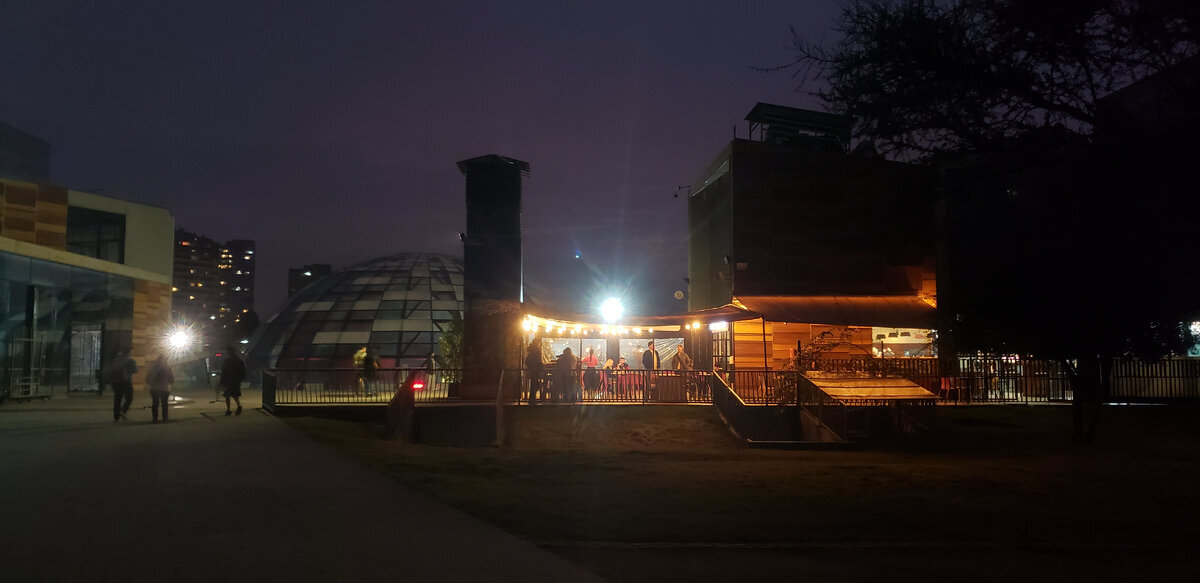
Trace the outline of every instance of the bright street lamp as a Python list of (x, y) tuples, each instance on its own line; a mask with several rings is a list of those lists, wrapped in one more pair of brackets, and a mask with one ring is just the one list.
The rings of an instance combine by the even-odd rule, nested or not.
[(606, 322), (613, 323), (617, 322), (621, 317), (623, 313), (623, 305), (620, 299), (615, 297), (611, 297), (604, 300), (600, 307), (601, 316)]

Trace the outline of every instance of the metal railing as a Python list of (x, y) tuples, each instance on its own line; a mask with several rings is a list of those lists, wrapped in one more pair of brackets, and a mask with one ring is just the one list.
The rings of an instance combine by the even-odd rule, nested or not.
[(732, 429), (735, 434), (743, 439), (751, 439), (753, 429), (752, 425), (753, 421), (747, 408), (748, 406), (729, 385), (724, 375), (718, 374), (711, 374), (708, 380), (713, 404), (724, 418), (727, 425)]
[(451, 375), (460, 371), (437, 370), (429, 371), (423, 368), (381, 369), (368, 378), (360, 369), (278, 369), (270, 372), (273, 382), (273, 404), (278, 405), (345, 404), (387, 404), (402, 383), (412, 383), (416, 402), (432, 402), (460, 400), (453, 392), (451, 378), (459, 378)]
[(1114, 400), (1142, 401), (1193, 400), (1200, 399), (1200, 359), (1192, 358), (1173, 358), (1151, 363), (1122, 359), (1114, 361), (1112, 373), (1112, 385), (1109, 397)]
[[(1074, 398), (1065, 371), (1058, 361), (972, 356), (942, 362), (937, 358), (824, 359), (813, 362), (812, 370), (828, 375), (867, 378), (905, 378), (929, 390), (943, 404), (1056, 402)], [(711, 403), (713, 398), (708, 371), (668, 371), (575, 369), (567, 374), (550, 368), (534, 378), (524, 369), (505, 370), (505, 379), (520, 378), (519, 391), (507, 383), (501, 398), (504, 402), (655, 403)], [(500, 387), (482, 387), (480, 394), (464, 396), (457, 382), (470, 372), (456, 369), (380, 369), (373, 379), (366, 379), (359, 369), (273, 370), (275, 404), (386, 404), (402, 382), (418, 383), (414, 393), (417, 403), (495, 400)], [(1147, 400), (1200, 399), (1200, 359), (1177, 358), (1151, 363), (1129, 360), (1114, 361), (1111, 400)], [(758, 369), (721, 372), (723, 381), (745, 405), (769, 405), (796, 398), (787, 387), (794, 372)], [(825, 394), (799, 391), (803, 404), (830, 408), (844, 405)], [(887, 405), (888, 401), (855, 400), (852, 406)]]
[[(415, 383), (413, 392), (417, 403), (476, 401), (494, 401), (500, 386), (484, 387), (485, 393), (466, 395), (459, 388), (458, 379), (470, 378), (471, 370), (418, 368), (414, 369), (380, 369), (373, 378), (366, 378), (359, 369), (311, 369), (295, 370), (279, 369), (266, 373), (271, 376), (273, 401), (277, 405), (340, 404), (382, 404), (388, 402), (403, 382)], [(531, 378), (527, 371), (513, 369), (504, 372), (507, 378), (521, 378), (519, 394), (501, 394), (505, 402), (589, 403), (710, 403), (711, 396), (705, 371), (577, 370), (566, 374), (551, 370)]]
[(710, 373), (703, 371), (670, 371), (577, 369), (566, 373), (550, 370), (537, 377), (525, 376), (521, 401), (527, 402), (596, 402), (619, 403), (710, 403), (712, 398), (707, 379)]

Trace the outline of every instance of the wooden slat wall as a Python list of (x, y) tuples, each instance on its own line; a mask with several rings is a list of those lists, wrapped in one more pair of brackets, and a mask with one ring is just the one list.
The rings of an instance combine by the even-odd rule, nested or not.
[[(764, 368), (763, 327), (762, 319), (735, 321), (733, 325), (733, 356), (732, 361), (736, 368), (743, 370)], [(772, 342), (772, 326), (767, 322), (766, 329), (766, 339), (768, 343)]]
[(66, 250), (67, 210), (67, 191), (61, 188), (18, 181), (0, 179), (0, 236), (61, 250)]
[(139, 365), (139, 372), (134, 379), (135, 389), (145, 389), (144, 376), (149, 364), (163, 348), (163, 341), (170, 318), (170, 302), (171, 298), (170, 285), (143, 280), (134, 280), (133, 331), (131, 355)]
[[(767, 349), (770, 361), (769, 367), (776, 370), (784, 366), (791, 356), (791, 350), (801, 344), (807, 344), (815, 336), (827, 330), (838, 333), (843, 327), (816, 324), (798, 323), (765, 322)], [(764, 368), (763, 323), (761, 319), (735, 322), (733, 323), (734, 339), (734, 362), (737, 368), (744, 370)], [(825, 354), (823, 358), (840, 359), (865, 357), (870, 352), (872, 344), (872, 329), (868, 327), (849, 327), (851, 334), (849, 340), (852, 345), (841, 345)]]

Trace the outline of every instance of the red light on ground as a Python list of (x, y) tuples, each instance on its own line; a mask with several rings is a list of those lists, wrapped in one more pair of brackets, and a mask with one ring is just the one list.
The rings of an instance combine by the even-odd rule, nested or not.
[(424, 389), (425, 385), (422, 381), (417, 381), (413, 383), (413, 389), (415, 390), (419, 390)]

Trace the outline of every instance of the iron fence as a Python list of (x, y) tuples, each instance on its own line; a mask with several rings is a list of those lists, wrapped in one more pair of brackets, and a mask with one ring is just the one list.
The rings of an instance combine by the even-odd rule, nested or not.
[(521, 400), (525, 402), (597, 402), (620, 403), (710, 403), (712, 398), (707, 378), (711, 373), (704, 371), (666, 371), (590, 369), (582, 370), (577, 369), (569, 372), (551, 370), (532, 378), (526, 373)]
[(948, 403), (1033, 403), (1071, 400), (1071, 393), (1067, 375), (1058, 361), (997, 357), (971, 356), (947, 359), (925, 358), (828, 359), (814, 361), (812, 370), (844, 376), (878, 378), (905, 378), (921, 386)]
[[(745, 405), (779, 404), (800, 394), (801, 404), (817, 407), (868, 406), (888, 404), (869, 400), (838, 401), (822, 393), (791, 388), (796, 372), (766, 369), (722, 371), (573, 370), (567, 373), (550, 368), (537, 376), (520, 369), (505, 370), (505, 379), (520, 377), (519, 390), (500, 393), (505, 402), (622, 403), (711, 403), (713, 398), (709, 377), (715, 373)], [(810, 369), (829, 375), (864, 378), (906, 378), (932, 392), (942, 404), (1069, 402), (1073, 397), (1066, 372), (1058, 361), (999, 357), (970, 356), (950, 359), (928, 358), (823, 359), (815, 361)], [(386, 404), (401, 384), (412, 382), (417, 403), (496, 400), (496, 391), (465, 398), (457, 388), (466, 371), (453, 369), (400, 368), (379, 370), (375, 377), (367, 380), (359, 369), (283, 369), (272, 371), (275, 404)], [(1178, 358), (1149, 363), (1132, 360), (1113, 361), (1111, 400), (1156, 401), (1200, 398), (1200, 359)]]
[(416, 402), (434, 402), (458, 400), (452, 389), (452, 381), (460, 371), (440, 370), (429, 370), (422, 368), (381, 369), (368, 378), (360, 369), (280, 369), (272, 371), (274, 404), (278, 405), (371, 404), (386, 404), (403, 383), (411, 384)]
[[(567, 373), (550, 370), (534, 377), (522, 369), (505, 370), (506, 378), (520, 377), (520, 394), (503, 392), (501, 398), (505, 402), (588, 403), (710, 403), (711, 397), (706, 371), (578, 370)], [(382, 404), (388, 402), (403, 383), (413, 383), (415, 400), (419, 403), (495, 400), (497, 393), (488, 386), (486, 394), (464, 395), (457, 382), (470, 372), (457, 369), (418, 369), (380, 369), (374, 377), (368, 380), (359, 369), (310, 369), (296, 370), (280, 369), (268, 372), (272, 379), (274, 403), (278, 405), (342, 404)], [(495, 390), (501, 390), (497, 380)]]
[(1173, 358), (1155, 362), (1146, 362), (1131, 360), (1116, 360), (1113, 367), (1110, 398), (1116, 400), (1143, 401), (1162, 401), (1169, 400), (1200, 399), (1200, 359), (1190, 358)]

